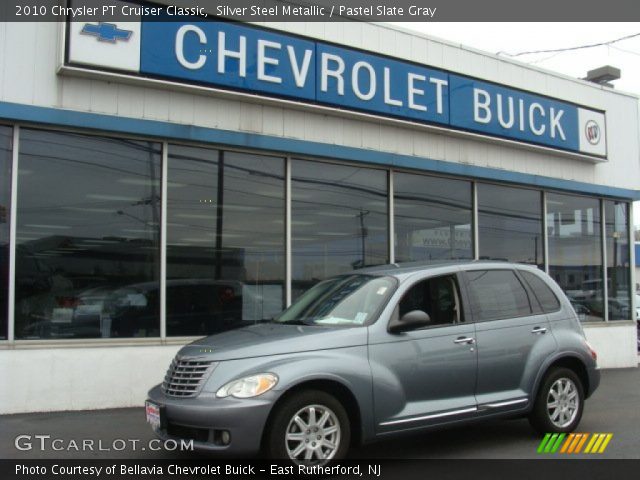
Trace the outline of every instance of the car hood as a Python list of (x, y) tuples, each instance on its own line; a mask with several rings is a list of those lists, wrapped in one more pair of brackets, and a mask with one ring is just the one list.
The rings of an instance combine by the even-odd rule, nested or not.
[(180, 349), (179, 355), (200, 357), (204, 356), (209, 360), (217, 361), (302, 352), (366, 345), (367, 339), (367, 328), (363, 327), (346, 328), (342, 327), (307, 326), (271, 323), (252, 325), (202, 338)]

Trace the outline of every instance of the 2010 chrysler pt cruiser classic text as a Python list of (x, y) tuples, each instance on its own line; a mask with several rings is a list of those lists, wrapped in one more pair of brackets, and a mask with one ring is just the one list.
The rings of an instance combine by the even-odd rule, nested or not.
[(277, 318), (204, 338), (182, 348), (172, 363), (162, 384), (151, 389), (146, 406), (147, 419), (161, 438), (193, 438), (195, 447), (227, 455), (265, 453), (270, 457), (290, 459), (295, 462), (322, 463), (345, 456), (352, 442), (368, 442), (392, 434), (493, 417), (528, 416), (533, 427), (542, 432), (569, 432), (576, 428), (583, 414), (584, 402), (600, 384), (595, 353), (586, 341), (575, 312), (559, 287), (536, 267), (494, 262), (466, 262), (379, 267), (365, 269), (327, 279), (310, 289)]

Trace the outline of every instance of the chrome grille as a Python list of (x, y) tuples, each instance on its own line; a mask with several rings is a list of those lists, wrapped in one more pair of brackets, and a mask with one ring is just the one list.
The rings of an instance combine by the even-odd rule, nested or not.
[(198, 358), (181, 358), (177, 357), (173, 359), (162, 384), (162, 390), (166, 395), (176, 397), (193, 397), (199, 392), (208, 374), (215, 367), (216, 362), (197, 359)]

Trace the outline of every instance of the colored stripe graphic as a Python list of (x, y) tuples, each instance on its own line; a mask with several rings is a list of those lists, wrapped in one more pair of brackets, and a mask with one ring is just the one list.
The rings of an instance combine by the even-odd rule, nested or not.
[[(542, 440), (537, 449), (537, 453), (541, 454), (552, 454), (556, 453), (567, 454), (577, 454), (581, 453), (590, 454), (602, 454), (606, 449), (613, 436), (613, 433), (596, 433), (592, 434), (586, 433), (572, 433), (567, 436), (565, 433), (557, 434), (547, 433)], [(586, 442), (586, 449), (582, 450)]]
[(575, 454), (576, 453), (580, 453), (581, 450), (583, 446), (587, 440), (589, 436), (589, 434), (587, 433), (583, 433), (581, 438), (576, 448)]
[(555, 453), (560, 447), (565, 436), (565, 433), (557, 434), (551, 434), (547, 433), (541, 442), (537, 450), (538, 453)]
[(551, 453), (551, 450), (558, 436), (558, 434), (553, 434), (547, 443), (547, 444), (544, 450), (544, 453)]
[(560, 452), (561, 453), (566, 453), (570, 444), (573, 442), (576, 436), (576, 434), (571, 433), (568, 437), (563, 446)]
[(605, 435), (607, 436), (606, 437), (602, 444), (598, 453), (603, 453), (611, 440), (613, 436), (613, 434), (609, 433)]
[(586, 453), (595, 453), (598, 451), (602, 441), (606, 435), (604, 434), (599, 434), (598, 433), (597, 438), (590, 451), (588, 450), (584, 452)]
[[(566, 453), (570, 454), (575, 452), (578, 446), (583, 439), (584, 438), (584, 434), (572, 434), (573, 438), (567, 440), (567, 444), (568, 450), (566, 450)], [(565, 452), (560, 452), (563, 453)]]
[(593, 435), (587, 445), (586, 450), (585, 448), (585, 453), (590, 453), (592, 448), (599, 436), (599, 434), (593, 434)]
[(613, 435), (610, 433), (601, 433), (599, 434), (594, 434), (594, 438), (590, 441), (584, 453), (597, 453), (599, 454), (604, 452), (610, 441)]
[(549, 440), (551, 436), (550, 432), (549, 434), (548, 432), (544, 437), (539, 446), (537, 450), (537, 453), (543, 453), (546, 445)]
[(561, 433), (558, 437), (550, 452), (551, 453), (556, 453), (559, 448), (561, 444), (563, 439), (565, 438), (565, 434), (563, 433)]

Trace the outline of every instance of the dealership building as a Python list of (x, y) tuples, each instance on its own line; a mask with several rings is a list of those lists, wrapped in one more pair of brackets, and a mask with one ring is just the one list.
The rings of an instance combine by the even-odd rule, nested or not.
[[(318, 280), (365, 266), (398, 262), (461, 259), (495, 259), (532, 264), (549, 273), (569, 296), (603, 367), (637, 367), (634, 252), (631, 227), (632, 202), (640, 198), (639, 98), (622, 92), (390, 26), (360, 22), (259, 24), (205, 21), (195, 17), (166, 22), (137, 17), (128, 22), (0, 23), (0, 138), (0, 378), (0, 413), (118, 407), (141, 405), (149, 388), (160, 381), (179, 346), (208, 334), (273, 317)], [(504, 344), (504, 355), (519, 355), (514, 346)]]

